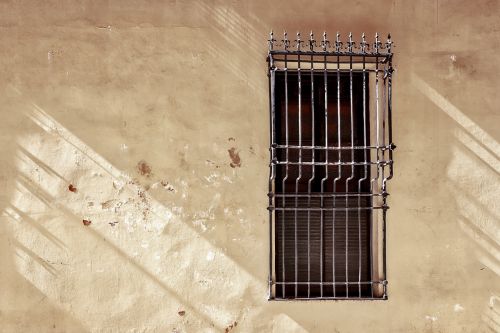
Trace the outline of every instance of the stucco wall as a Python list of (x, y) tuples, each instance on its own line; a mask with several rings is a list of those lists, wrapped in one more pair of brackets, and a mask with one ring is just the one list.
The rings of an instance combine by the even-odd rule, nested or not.
[[(499, 61), (499, 1), (279, 1), (60, 1), (3, 1), (0, 5), (1, 120), (0, 125), (0, 186), (1, 190), (0, 251), (0, 331), (4, 332), (500, 332), (500, 241), (499, 210), (500, 138)], [(396, 44), (394, 95), (395, 176), (390, 185), (388, 228), (389, 301), (267, 302), (268, 249), (267, 190), (268, 168), (268, 100), (265, 56), (267, 34), (271, 28), (320, 32), (391, 33)]]

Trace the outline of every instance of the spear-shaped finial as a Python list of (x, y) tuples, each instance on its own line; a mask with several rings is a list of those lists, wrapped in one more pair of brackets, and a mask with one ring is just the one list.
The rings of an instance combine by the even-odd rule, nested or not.
[(269, 50), (272, 51), (274, 46), (274, 42), (276, 41), (274, 38), (273, 30), (270, 31), (270, 36), (268, 41), (269, 43)]
[(353, 48), (355, 44), (355, 42), (353, 42), (352, 37), (352, 32), (349, 33), (348, 48), (348, 52), (351, 53), (353, 52)]
[(309, 42), (310, 51), (314, 51), (315, 42), (314, 37), (313, 31), (311, 29), (310, 33), (310, 37)]
[(366, 37), (364, 31), (362, 34), (362, 40), (360, 44), (361, 52), (362, 53), (366, 53), (366, 50), (368, 46), (368, 43), (366, 41)]
[(386, 44), (386, 48), (388, 53), (389, 53), (393, 52), (391, 50), (393, 42), (392, 42), (391, 38), (391, 34), (389, 32), (388, 37)]
[(323, 34), (323, 38), (322, 45), (323, 51), (326, 51), (329, 44), (329, 41), (327, 39), (327, 34), (325, 30)]
[(374, 45), (375, 53), (377, 53), (378, 54), (381, 47), (381, 43), (379, 39), (379, 36), (378, 31), (375, 35), (375, 41)]
[(296, 43), (297, 43), (296, 47), (297, 45), (297, 50), (299, 51), (301, 50), (301, 46), (302, 42), (300, 36), (300, 32), (297, 32), (296, 37), (297, 35)]
[(340, 51), (341, 53), (342, 45), (343, 44), (340, 40), (340, 34), (338, 31), (336, 35), (335, 48), (335, 52), (339, 53)]
[(290, 40), (289, 42), (287, 32), (285, 29), (284, 32), (283, 37), (284, 35), (283, 42), (283, 46), (285, 51), (287, 51), (290, 44)]

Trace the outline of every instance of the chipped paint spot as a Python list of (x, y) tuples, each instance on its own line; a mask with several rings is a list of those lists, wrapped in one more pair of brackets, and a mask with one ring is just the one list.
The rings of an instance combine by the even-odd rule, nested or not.
[(215, 253), (213, 251), (209, 251), (206, 256), (206, 260), (209, 261), (213, 261), (215, 257)]
[(430, 316), (426, 315), (425, 318), (427, 320), (433, 321), (431, 322), (437, 321), (438, 318), (434, 316)]
[(457, 312), (461, 312), (465, 310), (464, 307), (457, 303), (457, 304), (454, 305), (454, 311)]
[(210, 176), (205, 176), (204, 178), (206, 181), (215, 185), (217, 185), (220, 183), (217, 180), (219, 176), (219, 174), (214, 172), (209, 175)]
[(207, 229), (206, 220), (204, 219), (193, 220), (193, 225), (198, 226), (201, 228), (202, 232), (203, 232), (207, 231), (208, 227)]

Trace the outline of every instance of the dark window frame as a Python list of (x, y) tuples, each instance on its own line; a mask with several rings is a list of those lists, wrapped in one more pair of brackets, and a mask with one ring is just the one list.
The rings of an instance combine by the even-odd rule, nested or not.
[[(393, 177), (392, 108), (392, 39), (382, 45), (377, 34), (371, 47), (365, 40), (364, 33), (358, 47), (350, 35), (344, 47), (337, 34), (336, 40), (330, 44), (324, 33), (322, 42), (316, 42), (312, 33), (306, 43), (300, 39), (300, 33), (292, 43), (285, 32), (280, 44), (270, 34), (268, 60), (271, 135), (270, 140), (269, 216), (270, 251), (269, 256), (269, 300), (303, 299), (387, 299), (386, 249), (387, 181)], [(358, 238), (358, 251), (350, 243), (349, 232)], [(339, 272), (345, 257), (345, 279)], [(354, 271), (354, 260), (358, 261), (358, 272)], [(345, 251), (340, 254), (344, 237)], [(288, 179), (295, 180), (295, 185), (289, 184)], [(331, 120), (337, 113), (337, 122)]]

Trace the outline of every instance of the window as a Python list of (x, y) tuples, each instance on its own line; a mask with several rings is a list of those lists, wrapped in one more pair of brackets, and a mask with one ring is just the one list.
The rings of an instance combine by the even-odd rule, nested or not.
[(270, 262), (269, 299), (387, 299), (385, 238), (387, 205), (387, 182), (393, 175), (392, 153), (395, 146), (392, 142), (391, 115), (392, 63), (392, 42), (390, 36), (384, 45), (376, 34), (373, 45), (367, 44), (364, 33), (358, 46), (353, 42), (351, 33), (344, 46), (338, 33), (334, 42), (329, 42), (325, 32), (321, 42), (315, 41), (312, 31), (307, 41), (302, 41), (298, 32), (295, 41), (289, 41), (286, 31), (281, 42), (274, 40), (272, 32), (269, 43), (270, 117), (271, 132), (269, 194), (270, 238)]

